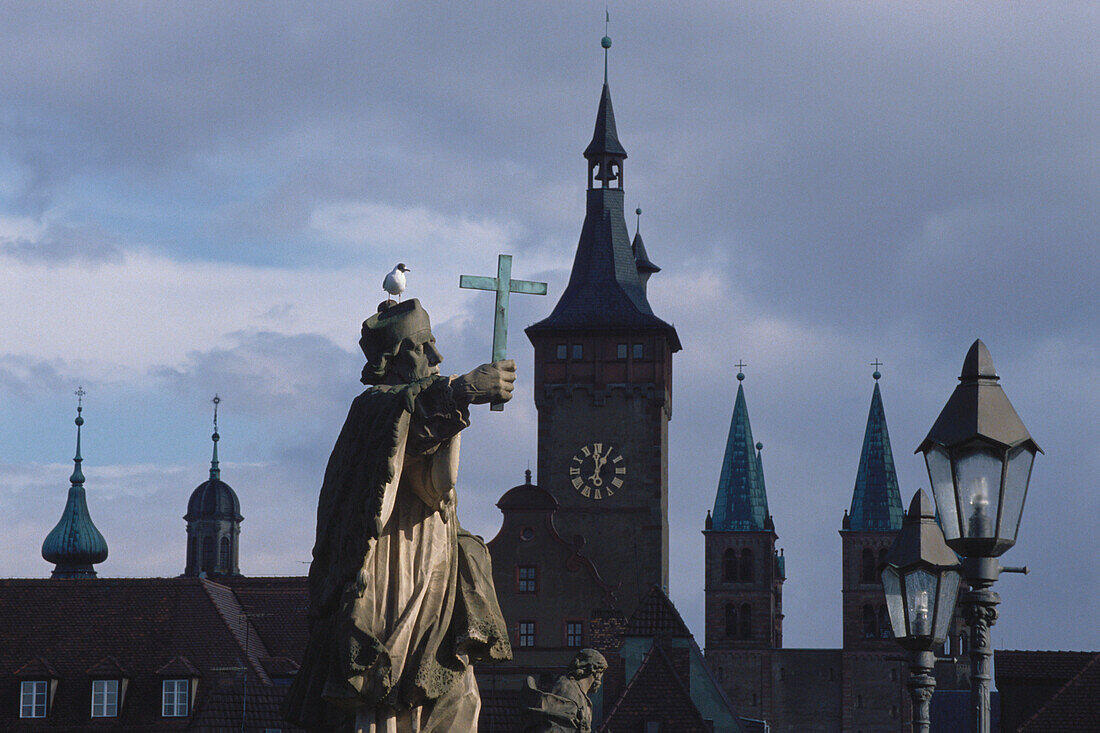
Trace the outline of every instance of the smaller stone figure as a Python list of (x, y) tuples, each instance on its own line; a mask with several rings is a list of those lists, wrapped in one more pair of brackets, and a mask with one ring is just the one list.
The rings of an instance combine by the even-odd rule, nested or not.
[(526, 685), (521, 692), (521, 703), (523, 714), (524, 733), (589, 733), (592, 729), (592, 705), (588, 695), (598, 689), (608, 665), (602, 654), (594, 649), (588, 648), (580, 650), (573, 660), (567, 673), (559, 677), (550, 693), (538, 689), (532, 676), (527, 678)]

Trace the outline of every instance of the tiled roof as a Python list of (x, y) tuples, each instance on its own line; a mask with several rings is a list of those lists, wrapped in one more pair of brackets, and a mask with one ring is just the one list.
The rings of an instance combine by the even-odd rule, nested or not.
[(1083, 667), (1096, 657), (1098, 652), (1002, 650), (995, 650), (994, 655), (994, 670), (997, 678), (1049, 679), (1067, 681), (1080, 672)]
[(1019, 728), (1020, 733), (1059, 733), (1092, 732), (1096, 731), (1100, 720), (1100, 654), (1094, 654), (1091, 660), (1072, 678), (1041, 708)]
[(632, 733), (643, 729), (646, 722), (659, 722), (661, 730), (675, 731), (679, 733), (709, 733), (710, 729), (692, 700), (688, 688), (660, 643), (655, 643), (609, 713), (601, 729), (601, 733)]
[(879, 386), (876, 380), (874, 387), (849, 516), (849, 529), (853, 531), (896, 531), (900, 529), (904, 512), (902, 507), (898, 483)]
[(518, 689), (480, 689), (481, 705), (482, 705), (479, 720), (479, 729), (487, 731), (521, 731), (520, 697)]
[(739, 382), (714, 505), (712, 529), (716, 531), (761, 531), (769, 528), (768, 523), (769, 513), (761, 461), (755, 449), (744, 393), (743, 385)]
[(303, 620), (308, 617), (309, 602), (307, 577), (234, 577), (218, 579), (218, 583), (232, 588), (241, 605), (270, 655), (300, 660), (303, 656), (308, 636), (308, 626)]
[[(296, 731), (303, 730), (283, 720), (280, 710), (287, 688), (249, 684), (246, 688), (238, 683), (211, 691), (193, 713), (190, 730), (203, 731), (261, 731), (272, 729), (283, 731)], [(244, 725), (242, 728), (242, 713), (244, 717)]]
[(287, 639), (305, 634), (306, 612), (283, 615), (280, 609), (294, 607), (299, 602), (280, 598), (279, 587), (291, 598), (304, 597), (306, 578), (256, 580), (254, 589), (268, 588), (268, 593), (255, 593), (249, 606), (244, 606), (230, 588), (198, 578), (151, 578), (143, 579), (0, 580), (0, 724), (0, 730), (11, 730), (20, 725), (17, 705), (20, 679), (29, 676), (59, 680), (48, 720), (50, 730), (95, 730), (89, 716), (92, 678), (120, 676), (129, 680), (119, 717), (102, 723), (131, 730), (187, 728), (190, 719), (169, 720), (161, 717), (161, 681), (167, 676), (201, 676), (195, 710), (227, 680), (239, 679), (245, 638), (253, 661), (249, 689), (282, 696), (281, 689), (259, 684), (266, 676), (263, 657), (289, 656), (280, 645), (271, 647), (241, 610), (280, 614), (278, 625), (302, 627), (300, 633), (269, 634), (270, 638)]
[(693, 638), (682, 618), (668, 597), (659, 586), (654, 585), (642, 599), (627, 623), (625, 635), (643, 637), (664, 637)]

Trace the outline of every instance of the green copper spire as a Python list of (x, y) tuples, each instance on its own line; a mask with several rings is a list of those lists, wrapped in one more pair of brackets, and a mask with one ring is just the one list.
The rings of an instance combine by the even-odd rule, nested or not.
[(220, 471), (217, 447), (220, 438), (217, 425), (217, 410), (220, 403), (220, 397), (216, 394), (212, 401), (214, 405), (214, 409), (213, 426), (214, 430), (211, 437), (213, 444), (213, 448), (210, 472), (210, 480), (220, 480)]
[[(771, 529), (771, 525), (763, 476), (761, 459), (753, 440), (743, 388), (744, 372), (738, 371), (737, 378), (739, 383), (712, 517), (712, 528), (718, 531), (760, 531)], [(737, 368), (742, 369), (745, 364), (739, 363)]]
[(87, 505), (82, 469), (81, 440), (81, 428), (84, 423), (82, 415), (82, 397), (87, 393), (80, 387), (75, 393), (78, 398), (77, 416), (75, 422), (77, 429), (76, 453), (74, 459), (74, 470), (71, 476), (71, 485), (61, 519), (48, 535), (42, 546), (42, 557), (55, 565), (52, 578), (93, 578), (97, 575), (92, 565), (104, 561), (109, 554), (105, 539), (92, 522)]
[(895, 531), (900, 529), (904, 515), (878, 380), (882, 375), (877, 369), (882, 364), (876, 360), (872, 365), (876, 367), (873, 377), (875, 382), (849, 516), (846, 528), (855, 531)]

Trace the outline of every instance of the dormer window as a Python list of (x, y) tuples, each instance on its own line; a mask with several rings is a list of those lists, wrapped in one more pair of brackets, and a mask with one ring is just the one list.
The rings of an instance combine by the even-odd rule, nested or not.
[(119, 680), (115, 679), (108, 680), (93, 680), (92, 687), (91, 718), (106, 718), (117, 717), (118, 713), (119, 689)]
[(47, 713), (47, 696), (48, 684), (46, 680), (27, 680), (20, 683), (20, 718), (45, 718)]
[(190, 679), (167, 679), (162, 681), (162, 717), (185, 717), (189, 714), (190, 694)]

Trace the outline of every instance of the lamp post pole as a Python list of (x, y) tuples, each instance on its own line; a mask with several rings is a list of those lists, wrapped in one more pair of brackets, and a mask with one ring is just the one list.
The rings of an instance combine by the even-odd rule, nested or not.
[(935, 662), (935, 655), (931, 650), (911, 651), (909, 687), (913, 706), (913, 722), (912, 729), (914, 733), (930, 733), (930, 703), (936, 684), (933, 674)]
[(966, 558), (963, 564), (963, 571), (970, 589), (962, 598), (964, 618), (970, 631), (971, 699), (971, 712), (972, 730), (978, 733), (989, 733), (991, 726), (990, 690), (992, 676), (991, 661), (992, 656), (991, 629), (997, 619), (1000, 596), (991, 589), (999, 570), (999, 564), (994, 558)]

